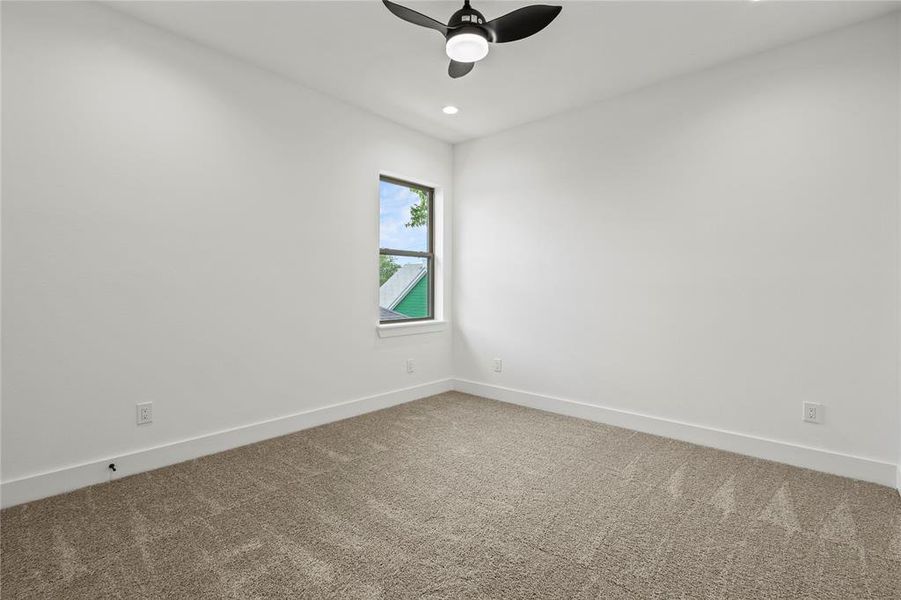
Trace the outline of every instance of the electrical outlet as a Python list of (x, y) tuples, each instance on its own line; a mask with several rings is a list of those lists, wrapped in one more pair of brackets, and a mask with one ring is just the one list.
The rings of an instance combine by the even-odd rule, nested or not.
[(137, 425), (143, 425), (152, 423), (152, 402), (147, 402), (145, 403), (140, 403), (136, 405), (137, 411)]
[(824, 407), (820, 404), (812, 402), (803, 402), (803, 421), (817, 424), (822, 423)]
[(493, 368), (494, 372), (502, 372), (502, 359), (498, 358), (494, 358), (496, 359), (493, 359)]
[(415, 363), (413, 359), (407, 359), (406, 362), (406, 369), (407, 373), (414, 373), (415, 369)]

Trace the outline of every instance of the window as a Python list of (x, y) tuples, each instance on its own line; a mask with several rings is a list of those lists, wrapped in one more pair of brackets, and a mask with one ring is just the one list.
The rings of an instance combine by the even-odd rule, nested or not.
[(383, 176), (380, 179), (380, 221), (379, 296), (380, 322), (385, 323), (426, 320), (434, 319), (433, 189), (417, 184)]

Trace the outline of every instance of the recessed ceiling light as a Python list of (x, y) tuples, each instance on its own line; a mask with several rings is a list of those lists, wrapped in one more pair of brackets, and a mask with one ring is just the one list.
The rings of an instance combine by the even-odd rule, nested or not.
[(442, 108), (443, 113), (450, 115), (458, 114), (459, 110), (457, 107), (451, 105), (447, 105)]

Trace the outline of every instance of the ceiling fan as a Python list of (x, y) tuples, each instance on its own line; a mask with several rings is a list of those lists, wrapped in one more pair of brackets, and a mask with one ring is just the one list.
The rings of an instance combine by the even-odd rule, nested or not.
[(420, 13), (389, 0), (383, 0), (386, 7), (394, 14), (400, 18), (411, 23), (436, 30), (446, 37), (446, 53), (451, 60), (448, 70), (449, 77), (456, 78), (464, 76), (472, 70), (476, 62), (484, 58), (489, 53), (489, 43), (503, 43), (515, 41), (531, 36), (546, 27), (562, 10), (561, 6), (534, 5), (521, 8), (487, 22), (482, 14), (471, 7), (469, 0), (464, 0), (464, 6), (452, 15), (447, 25)]

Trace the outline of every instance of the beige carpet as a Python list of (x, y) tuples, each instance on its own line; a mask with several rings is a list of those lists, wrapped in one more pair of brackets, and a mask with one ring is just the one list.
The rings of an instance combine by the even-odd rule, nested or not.
[(894, 490), (459, 394), (451, 393), (3, 511), (0, 515), (2, 598), (217, 598), (579, 598), (804, 598), (827, 599), (901, 598), (901, 500)]

